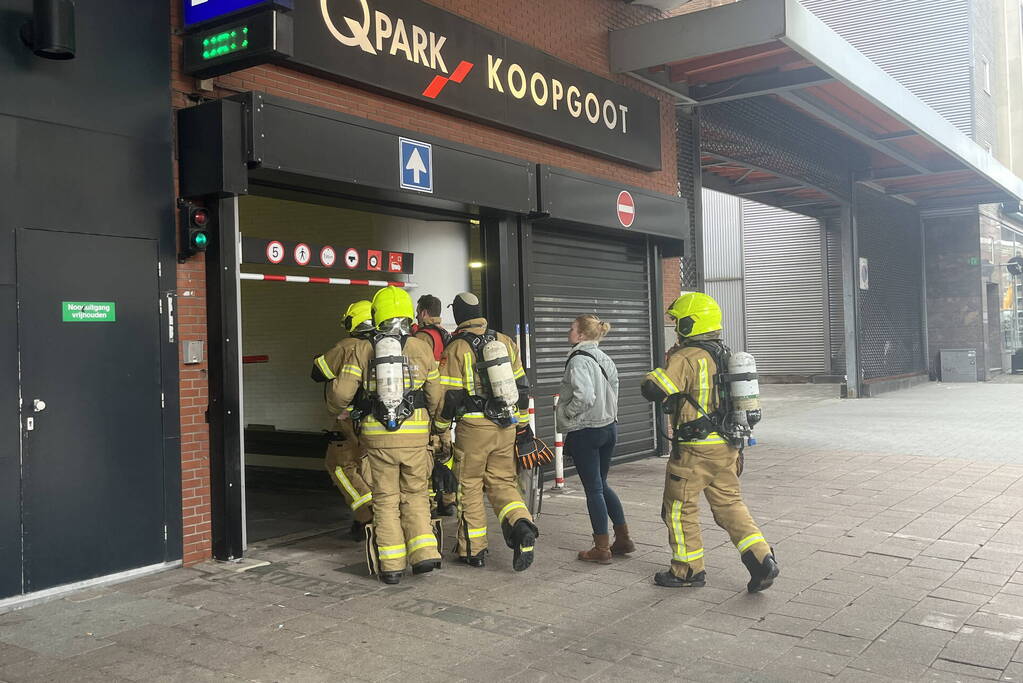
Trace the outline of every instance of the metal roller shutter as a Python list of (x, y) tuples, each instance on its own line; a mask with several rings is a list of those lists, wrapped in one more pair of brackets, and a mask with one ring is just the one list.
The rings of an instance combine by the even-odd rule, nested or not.
[(652, 453), (655, 449), (654, 413), (651, 404), (641, 397), (640, 388), (642, 378), (653, 366), (651, 305), (647, 251), (644, 242), (604, 239), (585, 234), (536, 227), (532, 236), (530, 284), (533, 312), (535, 388), (538, 436), (554, 443), (553, 396), (558, 390), (570, 346), (566, 338), (572, 321), (580, 314), (593, 313), (612, 324), (612, 331), (601, 346), (617, 365), (620, 378), (619, 409), (619, 438), (615, 457), (625, 457)]
[(826, 360), (824, 307), (824, 269), (821, 251), (821, 228), (818, 220), (754, 202), (743, 201), (743, 213), (747, 350), (755, 356), (760, 374), (784, 374), (811, 375), (826, 372)]

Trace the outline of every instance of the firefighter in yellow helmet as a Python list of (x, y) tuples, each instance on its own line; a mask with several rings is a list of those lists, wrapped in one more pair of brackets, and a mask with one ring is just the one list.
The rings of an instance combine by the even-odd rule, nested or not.
[[(431, 494), (434, 498), (437, 516), (451, 516), (455, 514), (457, 487), (453, 472), (454, 462), (450, 429), (440, 434), (431, 434), (430, 450), (435, 462), (431, 478), (432, 482)], [(442, 326), (441, 313), (441, 301), (435, 296), (425, 293), (417, 300), (416, 315), (416, 323), (413, 327), (414, 336), (429, 344), (436, 360), (442, 361), (444, 348), (451, 338), (450, 333)]]
[[(332, 480), (353, 512), (352, 537), (357, 540), (364, 538), (364, 528), (373, 518), (371, 488), (367, 481), (369, 476), (364, 459), (364, 452), (357, 437), (352, 417), (351, 407), (339, 412), (332, 428), (328, 433), (328, 445), (325, 460), (325, 466)], [(311, 377), (315, 382), (328, 383), (337, 378), (342, 371), (344, 358), (358, 343), (360, 339), (371, 337), (374, 332), (370, 300), (362, 300), (350, 305), (343, 316), (342, 321), (350, 336), (340, 341), (328, 352), (314, 359)]]
[(446, 391), (441, 414), (434, 419), (434, 430), (439, 433), (449, 429), (453, 420), (457, 420), (454, 443), (455, 473), (458, 484), (457, 506), (458, 518), (457, 549), (459, 560), (473, 567), (483, 567), (488, 545), (486, 515), (483, 499), (484, 489), (500, 522), (506, 544), (513, 549), (513, 570), (526, 570), (533, 562), (535, 539), (539, 534), (517, 485), (516, 462), (516, 443), (519, 439), (532, 441), (533, 436), (528, 424), (528, 387), (517, 346), (511, 338), (488, 328), (478, 298), (470, 293), (461, 293), (451, 305), (458, 328), (444, 351), (441, 381)]
[(381, 581), (388, 584), (398, 584), (406, 567), (411, 565), (413, 574), (423, 574), (441, 566), (438, 544), (431, 522), (428, 483), (433, 461), (428, 451), (430, 432), (430, 416), (436, 414), (443, 395), (437, 365), (429, 346), (410, 335), (414, 313), (411, 299), (405, 289), (390, 286), (376, 292), (372, 302), (374, 333), (372, 339), (360, 340), (345, 357), (340, 373), (328, 392), (328, 407), (338, 414), (353, 401), (360, 389), (364, 391), (360, 437), (371, 469), (374, 516), (367, 551), (378, 561)]
[(671, 352), (664, 367), (648, 373), (640, 390), (647, 399), (662, 404), (672, 421), (673, 443), (667, 469), (662, 506), (662, 518), (668, 528), (669, 540), (673, 553), (670, 569), (655, 574), (655, 582), (660, 586), (679, 587), (704, 586), (706, 579), (697, 503), (700, 492), (704, 493), (716, 523), (728, 532), (750, 574), (747, 591), (756, 592), (770, 587), (779, 572), (773, 553), (742, 499), (737, 470), (739, 447), (716, 430), (721, 423), (716, 414), (721, 397), (719, 372), (726, 373), (727, 350), (721, 342), (722, 314), (718, 304), (708, 295), (696, 292), (682, 294), (666, 312), (675, 322), (679, 343)]

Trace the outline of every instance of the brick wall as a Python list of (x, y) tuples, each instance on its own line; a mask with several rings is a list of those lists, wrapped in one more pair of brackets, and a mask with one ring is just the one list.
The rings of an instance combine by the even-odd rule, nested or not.
[[(678, 192), (674, 106), (669, 96), (627, 77), (611, 75), (608, 70), (607, 30), (654, 21), (662, 15), (651, 8), (628, 5), (621, 0), (494, 0), (432, 0), (435, 5), (595, 73), (661, 100), (662, 171), (648, 172), (398, 100), (278, 66), (261, 66), (215, 78), (212, 92), (200, 91), (195, 80), (181, 73), (181, 39), (173, 35), (171, 45), (173, 108), (192, 106), (198, 97), (225, 97), (244, 91), (256, 90), (501, 153), (540, 163), (544, 163), (673, 195)], [(181, 366), (183, 465), (184, 564), (192, 564), (210, 557), (209, 462), (209, 435), (204, 413), (207, 401), (206, 366)], [(197, 258), (178, 268), (180, 340), (206, 339), (206, 301), (202, 260)], [(666, 298), (677, 296), (677, 267), (666, 271)], [(167, 0), (171, 3), (172, 32), (180, 28), (180, 0)]]

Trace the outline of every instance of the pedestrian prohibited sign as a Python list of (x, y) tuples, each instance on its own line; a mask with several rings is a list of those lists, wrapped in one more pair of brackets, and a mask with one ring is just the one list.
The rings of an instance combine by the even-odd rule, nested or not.
[(294, 249), (294, 260), (298, 265), (305, 266), (310, 263), (312, 253), (310, 247), (304, 243), (298, 243)]
[(116, 302), (72, 302), (64, 301), (62, 305), (62, 322), (116, 322)]
[(432, 145), (404, 138), (399, 138), (400, 188), (430, 193), (434, 192), (433, 179)]

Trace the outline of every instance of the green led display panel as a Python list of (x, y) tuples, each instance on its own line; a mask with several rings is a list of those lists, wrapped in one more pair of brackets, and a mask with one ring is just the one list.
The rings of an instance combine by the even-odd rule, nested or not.
[(249, 42), (248, 38), (249, 30), (248, 26), (243, 25), (225, 30), (210, 36), (203, 38), (202, 43), (203, 50), (202, 55), (203, 60), (209, 60), (249, 48)]
[(252, 15), (223, 22), (218, 25), (187, 33), (184, 40), (183, 65), (185, 73), (202, 78), (207, 78), (263, 63), (285, 60), (291, 56), (293, 43), (293, 25), (290, 15), (273, 9), (266, 9)]

